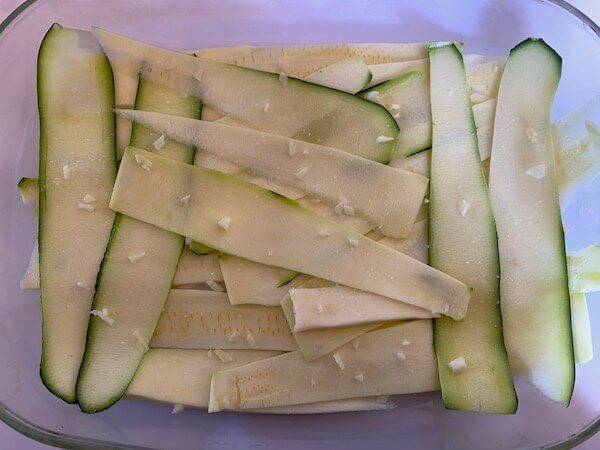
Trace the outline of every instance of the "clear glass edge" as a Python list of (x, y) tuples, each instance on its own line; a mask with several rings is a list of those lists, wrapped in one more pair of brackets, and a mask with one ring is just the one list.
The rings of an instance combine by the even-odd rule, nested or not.
[[(30, 438), (42, 443), (68, 449), (99, 449), (152, 450), (147, 447), (125, 445), (62, 434), (39, 427), (22, 417), (13, 413), (0, 401), (0, 420), (4, 423), (20, 433)], [(562, 440), (543, 445), (542, 449), (560, 450), (571, 449), (589, 439), (600, 431), (600, 416), (578, 432), (571, 435)], [(563, 0), (532, 0), (555, 5), (580, 20), (600, 41), (600, 26), (576, 7)], [(0, 38), (9, 25), (31, 6), (40, 0), (26, 0), (8, 15), (5, 20), (0, 23)]]

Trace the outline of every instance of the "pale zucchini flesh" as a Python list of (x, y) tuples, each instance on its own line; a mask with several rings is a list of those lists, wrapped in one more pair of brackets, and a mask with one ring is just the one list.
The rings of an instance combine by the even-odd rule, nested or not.
[(585, 293), (590, 292), (600, 291), (600, 245), (593, 245), (577, 251), (568, 253), (567, 258), (569, 289), (570, 292), (581, 292)]
[[(38, 60), (38, 105), (40, 117), (39, 174), (40, 185), (39, 206), (39, 253), (42, 312), (42, 350), (40, 371), (42, 380), (51, 392), (69, 403), (75, 402), (75, 384), (85, 345), (85, 338), (98, 270), (109, 236), (114, 214), (107, 206), (116, 174), (115, 153), (115, 131), (113, 78), (109, 63), (90, 33), (61, 27), (56, 24), (50, 28), (41, 45)], [(87, 193), (95, 199), (90, 206), (83, 200)]]
[(344, 286), (304, 289), (289, 289), (289, 295), (292, 302), (295, 321), (294, 333), (317, 329), (351, 326), (366, 323), (378, 323), (386, 321), (391, 321), (440, 317), (429, 311), (410, 305), (366, 292)]
[[(111, 207), (120, 212), (170, 231), (199, 240), (217, 250), (269, 265), (282, 267), (375, 293), (460, 319), (464, 316), (469, 301), (470, 291), (466, 285), (428, 266), (303, 209), (298, 204), (230, 176), (170, 160), (140, 149), (129, 148), (122, 161), (111, 201)], [(217, 223), (225, 217), (231, 220), (227, 231)], [(144, 170), (135, 158), (153, 165), (151, 170)], [(187, 205), (182, 205), (179, 199), (194, 192)]]
[[(433, 125), (429, 222), (429, 264), (465, 282), (473, 289), (467, 313), (460, 323), (445, 317), (434, 320), (434, 340), (443, 399), (446, 408), (491, 413), (515, 413), (517, 406), (517, 400), (502, 334), (502, 322), (500, 308), (498, 249), (495, 225), (488, 190), (482, 169), (475, 126), (462, 54), (453, 43), (430, 48), (431, 94)], [(462, 357), (466, 362), (466, 369), (458, 373), (452, 370), (451, 362)]]
[(372, 74), (368, 66), (359, 58), (347, 58), (332, 64), (324, 67), (303, 78), (305, 81), (349, 93), (354, 94), (365, 88), (365, 87), (371, 80)]
[[(366, 324), (328, 329), (317, 329), (301, 332), (293, 333), (294, 338), (298, 346), (300, 352), (305, 361), (314, 361), (330, 353), (336, 349), (366, 333), (380, 326), (380, 323), (366, 323)], [(295, 319), (293, 311), (293, 306), (289, 295), (286, 295), (282, 301), (281, 307), (291, 330), (295, 329)], [(330, 284), (326, 281), (326, 285)]]
[[(336, 351), (337, 362), (333, 356), (306, 363), (299, 352), (292, 352), (259, 361), (237, 368), (214, 373), (212, 378), (209, 405), (209, 413), (224, 410), (283, 406), (364, 396), (400, 394), (432, 391), (438, 388), (435, 356), (433, 352), (431, 322), (426, 320), (408, 322), (368, 333), (358, 338), (355, 345), (347, 344)], [(409, 339), (412, 344), (404, 346), (400, 345), (403, 339)], [(356, 381), (360, 374), (363, 381)], [(403, 357), (397, 356), (401, 352)]]
[(570, 304), (571, 320), (573, 331), (573, 346), (575, 361), (579, 365), (590, 361), (593, 357), (593, 346), (592, 331), (585, 293), (581, 292), (570, 292)]
[(249, 170), (259, 176), (285, 184), (334, 205), (343, 200), (359, 215), (371, 222), (384, 234), (400, 239), (408, 235), (422, 202), (427, 186), (427, 179), (416, 174), (393, 168), (349, 154), (343, 151), (239, 127), (235, 127), (218, 123), (132, 110), (120, 110), (119, 113), (134, 121), (188, 145), (192, 145)]
[(413, 71), (394, 79), (373, 87), (359, 95), (381, 105), (388, 110), (398, 125), (400, 132), (396, 146), (396, 152), (403, 155), (408, 156), (431, 147), (431, 115), (430, 106), (429, 75), (428, 71)]
[(561, 75), (561, 58), (541, 40), (529, 39), (513, 48), (505, 66), (498, 94), (490, 171), (490, 194), (498, 232), (501, 277), (500, 284), (504, 337), (512, 371), (530, 382), (549, 398), (568, 405), (572, 395), (575, 375), (568, 284), (564, 238), (559, 205), (549, 117), (553, 99)]
[(31, 204), (37, 204), (39, 200), (39, 184), (37, 178), (32, 178), (24, 177), (19, 181), (18, 186), (19, 193), (22, 201), (24, 205)]
[(150, 343), (150, 347), (204, 349), (247, 349), (292, 351), (297, 349), (281, 308), (252, 305), (231, 306), (226, 293), (204, 290), (172, 289), (170, 293)]
[(180, 287), (205, 283), (210, 280), (218, 282), (223, 280), (223, 276), (220, 269), (218, 253), (214, 252), (203, 255), (196, 255), (186, 247), (184, 247), (178, 262), (176, 271), (172, 283), (173, 287)]
[(470, 99), (472, 104), (476, 105), (497, 97), (499, 86), (505, 63), (505, 59), (501, 58), (482, 55), (468, 54), (463, 56), (467, 80), (470, 91)]
[[(351, 95), (291, 78), (285, 83), (281, 83), (277, 74), (262, 72), (168, 51), (138, 42), (94, 28), (94, 34), (112, 60), (138, 61), (145, 74), (152, 80), (178, 89), (183, 95), (187, 93), (199, 96), (202, 102), (214, 108), (221, 114), (243, 122), (248, 126), (255, 129), (344, 150), (366, 158), (385, 163), (389, 161), (398, 133), (396, 123), (384, 108)], [(383, 135), (391, 137), (392, 141), (378, 142), (377, 137)]]
[(428, 73), (429, 69), (429, 63), (428, 59), (420, 59), (416, 60), (405, 61), (397, 62), (368, 65), (372, 75), (371, 80), (365, 88), (367, 89), (380, 84), (402, 76), (410, 72), (419, 71), (419, 72)]
[[(233, 359), (229, 362), (222, 362), (214, 353), (201, 350), (169, 349), (151, 349), (144, 357), (126, 393), (127, 397), (138, 398), (187, 407), (204, 409), (208, 409), (211, 376), (214, 371), (238, 367), (254, 361), (278, 355), (277, 351), (232, 350), (225, 352)], [(395, 403), (385, 397), (366, 397), (284, 407), (266, 408), (244, 411), (248, 413), (275, 414), (314, 414), (356, 411), (388, 410), (395, 407)]]
[[(105, 254), (99, 275), (93, 305), (93, 310), (106, 311), (114, 323), (109, 324), (99, 316), (92, 317), (89, 325), (86, 349), (77, 384), (78, 401), (83, 411), (95, 412), (108, 408), (123, 395), (145, 352), (169, 292), (183, 246), (183, 237), (127, 216), (118, 215), (113, 226), (110, 242)], [(198, 118), (200, 114), (200, 104), (195, 97), (182, 98), (179, 93), (141, 78), (138, 87), (135, 107)], [(166, 138), (138, 124), (133, 124), (130, 142), (143, 148), (151, 148), (156, 154), (190, 163), (193, 159), (194, 149)]]

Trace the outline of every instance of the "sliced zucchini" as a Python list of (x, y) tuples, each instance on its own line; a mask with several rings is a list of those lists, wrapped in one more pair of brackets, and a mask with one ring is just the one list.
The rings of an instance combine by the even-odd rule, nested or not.
[(371, 80), (372, 74), (368, 66), (359, 58), (347, 58), (318, 70), (303, 78), (305, 81), (327, 87), (349, 93), (354, 94), (364, 89)]
[(481, 103), (472, 105), (473, 114), (477, 135), (479, 154), (481, 161), (484, 161), (490, 158), (492, 147), (492, 142), (496, 104), (496, 99), (494, 98)]
[(39, 250), (38, 239), (35, 239), (35, 243), (31, 253), (27, 268), (20, 281), (20, 289), (40, 289), (40, 282), (39, 259)]
[(571, 320), (573, 331), (573, 347), (576, 364), (582, 364), (588, 362), (593, 359), (593, 346), (592, 331), (585, 293), (581, 292), (570, 292), (570, 304)]
[(567, 258), (569, 286), (570, 292), (581, 292), (585, 293), (590, 292), (600, 291), (600, 246), (590, 246), (578, 251), (568, 253)]
[(429, 63), (428, 59), (419, 59), (415, 60), (370, 65), (368, 66), (372, 74), (371, 80), (365, 88), (369, 88), (402, 76), (410, 72), (417, 71), (425, 73), (429, 73)]
[(349, 154), (343, 151), (239, 127), (235, 127), (218, 123), (132, 110), (118, 110), (119, 114), (188, 145), (193, 145), (252, 171), (256, 175), (285, 184), (334, 205), (339, 204), (349, 209), (348, 215), (354, 215), (354, 211), (374, 224), (384, 234), (398, 238), (405, 238), (411, 229), (427, 188), (427, 179), (419, 175), (390, 167)]
[(30, 178), (24, 177), (19, 181), (18, 186), (19, 193), (22, 201), (24, 205), (31, 204), (37, 204), (39, 200), (39, 184), (37, 178)]
[[(211, 382), (209, 412), (214, 412), (231, 409), (241, 409), (283, 406), (364, 396), (415, 393), (436, 390), (438, 385), (435, 356), (432, 346), (431, 322), (426, 320), (408, 322), (368, 333), (358, 338), (355, 345), (347, 344), (339, 349), (330, 357), (306, 363), (298, 351), (254, 362), (237, 368), (215, 372)], [(401, 346), (402, 339), (410, 339), (411, 345)]]
[(191, 241), (188, 247), (191, 252), (197, 255), (205, 255), (209, 253), (214, 252), (214, 250), (207, 246), (201, 243), (195, 241)]
[(541, 39), (527, 39), (511, 50), (501, 81), (497, 102), (490, 172), (490, 193), (497, 226), (499, 245), (502, 301), (501, 305), (504, 337), (512, 371), (530, 382), (549, 398), (568, 404), (572, 396), (575, 374), (566, 257), (559, 203), (549, 118), (553, 99), (561, 75), (561, 58)]
[(413, 43), (387, 44), (326, 44), (279, 46), (242, 46), (199, 49), (193, 52), (197, 56), (214, 59), (226, 63), (253, 68), (258, 64), (266, 65), (271, 64), (277, 68), (280, 61), (293, 61), (320, 60), (328, 63), (347, 58), (360, 58), (367, 64), (378, 64), (421, 59), (428, 57), (424, 43)]
[[(259, 130), (344, 150), (366, 158), (385, 163), (389, 161), (398, 133), (396, 124), (389, 114), (381, 107), (351, 95), (291, 78), (284, 83), (280, 82), (278, 75), (229, 65), (206, 59), (167, 51), (94, 28), (94, 34), (112, 60), (138, 61), (140, 66), (151, 80), (176, 88), (184, 95), (188, 93), (198, 95), (202, 101), (224, 115), (243, 122), (249, 127)], [(378, 136), (386, 136), (393, 139), (383, 142)]]
[[(304, 359), (309, 362), (314, 361), (332, 352), (343, 345), (380, 326), (380, 323), (366, 323), (366, 324), (328, 329), (317, 329), (301, 332), (293, 332), (293, 336)], [(295, 317), (293, 311), (293, 305), (289, 295), (286, 295), (281, 303), (284, 314), (291, 330), (295, 329)], [(329, 281), (324, 284), (329, 286)]]
[(429, 84), (429, 73), (425, 71), (414, 71), (373, 87), (359, 95), (385, 107), (396, 121), (401, 131), (398, 138), (396, 149), (398, 154), (409, 156), (431, 147), (431, 118)]
[(470, 99), (473, 105), (481, 103), (497, 97), (499, 86), (505, 63), (505, 59), (502, 58), (471, 54), (463, 56), (467, 80), (470, 90)]
[[(462, 280), (473, 288), (469, 309), (463, 321), (459, 322), (444, 317), (434, 320), (434, 340), (443, 399), (446, 408), (491, 413), (515, 413), (517, 406), (517, 399), (502, 334), (502, 323), (500, 307), (498, 248), (495, 225), (488, 190), (482, 169), (475, 126), (462, 55), (459, 49), (452, 44), (433, 44), (430, 49), (431, 97), (433, 127), (429, 221), (429, 264)], [(455, 369), (452, 362), (460, 358), (467, 364), (463, 371)]]
[(226, 293), (201, 290), (173, 289), (170, 293), (150, 344), (151, 347), (210, 349), (246, 349), (291, 351), (297, 348), (281, 309), (254, 305), (231, 306)]
[(96, 278), (102, 256), (108, 242), (114, 214), (107, 206), (116, 172), (115, 155), (114, 100), (113, 79), (109, 63), (91, 34), (54, 24), (47, 33), (41, 45), (38, 60), (38, 104), (40, 120), (39, 171), (40, 188), (39, 199), (39, 252), (42, 313), (42, 349), (40, 373), (43, 382), (50, 391), (67, 402), (75, 403), (75, 384), (85, 345), (85, 339)]
[(577, 110), (552, 125), (556, 166), (556, 175), (558, 180), (561, 199), (563, 205), (571, 194), (592, 181), (600, 172), (600, 133), (595, 122), (600, 116), (600, 94), (596, 94), (593, 98)]
[(223, 281), (223, 277), (219, 263), (219, 255), (215, 252), (204, 255), (197, 255), (191, 252), (188, 248), (184, 247), (178, 262), (176, 271), (172, 283), (173, 287), (180, 287), (200, 284), (209, 281)]
[(302, 289), (289, 289), (289, 296), (293, 305), (294, 323), (294, 333), (302, 332), (316, 329), (346, 327), (360, 324), (415, 319), (425, 319), (439, 316), (427, 310), (362, 291), (344, 286), (335, 286), (333, 287)]
[[(466, 285), (428, 266), (302, 208), (296, 203), (228, 175), (174, 161), (140, 149), (129, 148), (122, 161), (110, 204), (114, 210), (173, 232), (199, 239), (211, 247), (224, 252), (269, 265), (275, 265), (382, 295), (436, 312), (442, 312), (456, 319), (464, 317), (471, 292)], [(182, 206), (180, 199), (190, 194), (188, 203)]]
[[(107, 323), (104, 316), (94, 316), (90, 322), (86, 350), (77, 384), (77, 397), (81, 409), (86, 412), (97, 412), (109, 407), (121, 398), (132, 378), (145, 352), (169, 292), (183, 245), (183, 237), (129, 217), (120, 215), (115, 219), (109, 245), (106, 251), (98, 278), (93, 310), (106, 311), (113, 323)], [(200, 114), (200, 104), (195, 97), (182, 98), (176, 91), (140, 79), (135, 107), (198, 118)], [(190, 163), (193, 159), (194, 149), (170, 140), (135, 123), (131, 132), (131, 143), (144, 148), (152, 148), (156, 154)]]
[(308, 210), (313, 212), (322, 217), (336, 222), (343, 226), (352, 229), (361, 234), (367, 234), (373, 227), (365, 219), (357, 215), (339, 214), (340, 210), (334, 206), (315, 198), (308, 197), (304, 197), (296, 200), (299, 205)]
[[(228, 362), (222, 362), (214, 353), (198, 350), (172, 349), (151, 349), (144, 357), (127, 391), (127, 396), (195, 408), (208, 409), (211, 375), (216, 370), (224, 370), (244, 365), (251, 362), (275, 356), (280, 352), (272, 351), (233, 350), (225, 352), (233, 359)], [(358, 398), (285, 407), (244, 410), (249, 413), (280, 414), (314, 414), (353, 411), (387, 410), (395, 407), (395, 403), (384, 397), (362, 397)], [(191, 372), (194, 376), (190, 377)]]
[(403, 253), (424, 263), (428, 263), (428, 219), (424, 219), (415, 223), (411, 232), (406, 239), (396, 239), (385, 237), (378, 240), (379, 243)]
[(306, 276), (295, 280), (299, 272), (259, 263), (242, 258), (229, 255), (222, 255), (219, 260), (220, 266), (231, 304), (233, 305), (252, 304), (268, 306), (278, 306), (289, 289), (306, 280)]

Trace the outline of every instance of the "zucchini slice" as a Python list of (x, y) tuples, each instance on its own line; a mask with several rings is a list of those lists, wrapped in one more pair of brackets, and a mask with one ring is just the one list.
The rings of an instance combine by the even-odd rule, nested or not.
[[(169, 292), (183, 245), (183, 237), (126, 216), (118, 215), (114, 223), (109, 245), (106, 251), (98, 278), (93, 310), (107, 312), (91, 318), (86, 349), (77, 384), (77, 397), (81, 409), (86, 412), (97, 412), (109, 407), (122, 397), (148, 347), (149, 342)], [(177, 92), (141, 78), (135, 107), (198, 118), (200, 114), (200, 104), (195, 97), (182, 98)], [(144, 148), (152, 148), (156, 154), (190, 163), (193, 159), (194, 149), (170, 140), (135, 123), (131, 132), (131, 143)], [(110, 319), (106, 322), (106, 313)]]
[(593, 346), (592, 331), (585, 293), (581, 292), (570, 292), (570, 302), (571, 320), (573, 331), (573, 346), (576, 364), (582, 364), (588, 362), (593, 359)]
[(223, 281), (223, 276), (220, 269), (218, 253), (214, 252), (203, 255), (196, 255), (186, 247), (184, 247), (178, 262), (176, 271), (172, 283), (173, 287), (180, 287), (205, 283), (211, 280), (216, 282)]
[(429, 76), (429, 71), (413, 71), (394, 79), (373, 87), (358, 95), (362, 97), (385, 107), (396, 121), (401, 131), (398, 138), (396, 149), (398, 154), (409, 156), (431, 147), (431, 118)]
[(567, 257), (568, 267), (569, 288), (570, 292), (591, 292), (600, 291), (600, 245), (593, 245), (577, 251), (568, 253)]
[(562, 61), (559, 55), (541, 39), (527, 39), (512, 49), (503, 73), (497, 101), (490, 172), (490, 194), (497, 227), (499, 245), (501, 306), (504, 337), (512, 371), (529, 381), (550, 399), (568, 404), (573, 391), (575, 376), (567, 266), (549, 119), (554, 96), (560, 78)]
[(115, 214), (107, 207), (116, 173), (114, 99), (113, 79), (109, 62), (91, 34), (83, 31), (64, 28), (55, 23), (47, 33), (41, 45), (38, 60), (38, 104), (40, 121), (39, 168), (39, 253), (42, 312), (42, 349), (40, 373), (43, 382), (50, 391), (67, 402), (76, 402), (75, 385), (85, 346), (85, 339), (96, 279), (102, 257), (110, 236), (110, 230)]
[[(254, 362), (237, 368), (215, 372), (211, 382), (209, 412), (233, 409), (241, 409), (283, 406), (364, 396), (401, 394), (433, 391), (438, 389), (438, 383), (435, 356), (432, 346), (431, 322), (427, 319), (404, 323), (368, 333), (356, 339), (354, 346), (350, 343), (340, 348), (331, 356), (307, 363), (298, 351)], [(403, 339), (409, 339), (412, 344), (402, 346)]]
[(368, 66), (360, 58), (347, 58), (318, 70), (305, 77), (304, 81), (316, 84), (352, 94), (356, 93), (363, 89), (371, 80), (372, 74)]
[(226, 293), (201, 290), (173, 289), (170, 293), (150, 344), (151, 347), (206, 349), (216, 348), (225, 349), (246, 349), (291, 351), (297, 348), (281, 309), (254, 305), (231, 306)]
[(361, 215), (376, 226), (381, 233), (398, 238), (406, 237), (413, 225), (427, 189), (427, 179), (414, 173), (396, 169), (334, 149), (239, 127), (142, 111), (118, 110), (119, 114), (185, 144), (194, 146), (247, 169), (259, 176), (285, 184), (334, 205), (339, 204), (349, 209), (348, 215)]
[[(168, 51), (138, 42), (94, 28), (94, 34), (112, 60), (137, 61), (140, 67), (151, 80), (176, 88), (184, 95), (188, 93), (199, 96), (203, 103), (213, 107), (221, 114), (241, 121), (251, 128), (339, 149), (380, 162), (387, 163), (390, 159), (398, 133), (397, 124), (384, 108), (351, 95), (291, 78), (281, 83), (278, 75), (225, 64), (210, 60)], [(392, 138), (383, 142), (380, 136)]]
[[(463, 317), (469, 302), (470, 290), (466, 285), (426, 265), (302, 208), (296, 203), (228, 175), (174, 161), (140, 149), (128, 148), (122, 161), (110, 204), (114, 210), (170, 231), (202, 241), (211, 247), (224, 252), (265, 264), (282, 267), (393, 298), (459, 319)], [(179, 200), (189, 195), (189, 200), (184, 206)]]
[[(434, 320), (434, 340), (443, 399), (446, 408), (493, 413), (514, 413), (518, 405), (502, 334), (502, 323), (500, 307), (498, 248), (495, 225), (488, 190), (482, 169), (475, 126), (462, 55), (454, 43), (446, 44), (432, 44), (430, 49), (431, 95), (433, 126), (429, 220), (429, 261), (431, 265), (463, 281), (473, 288), (469, 309), (461, 323), (445, 317)], [(456, 369), (453, 362), (461, 358), (467, 364), (464, 370)]]
[[(259, 360), (275, 356), (280, 353), (275, 351), (232, 350), (226, 352), (232, 359), (228, 362), (222, 362), (212, 351), (177, 349), (151, 349), (144, 357), (127, 391), (127, 396), (194, 408), (208, 409), (211, 376), (214, 371), (238, 367)], [(394, 408), (396, 404), (385, 397), (362, 397), (358, 398), (285, 407), (267, 408), (244, 411), (248, 413), (277, 414), (313, 414), (356, 411), (386, 410)], [(191, 372), (194, 376), (190, 377)]]

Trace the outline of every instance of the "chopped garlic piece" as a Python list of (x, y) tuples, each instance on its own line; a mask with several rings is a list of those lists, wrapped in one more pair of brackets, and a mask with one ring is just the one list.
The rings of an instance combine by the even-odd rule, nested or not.
[(321, 237), (326, 237), (331, 236), (331, 232), (328, 230), (323, 229), (319, 231), (318, 234)]
[(426, 199), (425, 197), (424, 202), (426, 204), (430, 203), (430, 201), (427, 197)]
[(96, 209), (95, 208), (93, 205), (85, 203), (78, 203), (78, 208), (89, 212), (92, 212)]
[(231, 354), (224, 351), (220, 349), (214, 349), (214, 354), (218, 357), (221, 362), (225, 363), (233, 361), (233, 358)]
[(234, 330), (230, 335), (228, 339), (228, 342), (231, 342), (238, 338), (240, 336), (240, 332), (238, 330)]
[(376, 99), (378, 97), (379, 93), (378, 91), (371, 91), (367, 93), (366, 98), (371, 101)]
[(171, 412), (171, 414), (177, 414), (181, 413), (184, 409), (184, 406), (181, 404), (174, 404), (173, 408)]
[(346, 199), (344, 198), (342, 198), (338, 204), (334, 207), (334, 212), (339, 215), (343, 214), (344, 212), (344, 205), (345, 207), (348, 203)]
[(464, 217), (465, 217), (470, 207), (471, 203), (468, 201), (464, 199), (461, 199), (459, 202), (458, 206), (458, 210), (461, 216)]
[(66, 181), (67, 180), (69, 179), (71, 170), (69, 166), (67, 165), (63, 165), (63, 177)]
[(406, 346), (411, 344), (411, 341), (407, 339), (403, 339), (402, 344), (402, 346)]
[(395, 119), (399, 119), (400, 117), (400, 113), (394, 113), (393, 115), (392, 113), (392, 117)]
[(390, 105), (390, 109), (392, 110), (396, 110), (400, 109), (400, 106), (398, 104), (394, 103)]
[(149, 348), (147, 343), (142, 337), (138, 330), (134, 330), (132, 334), (132, 335), (135, 339), (136, 343), (141, 346), (144, 352), (148, 351)]
[(279, 75), (279, 81), (282, 86), (287, 86), (288, 78), (286, 74), (282, 72)]
[(406, 355), (402, 352), (397, 352), (396, 355), (398, 360), (401, 361), (405, 361), (406, 359)]
[(165, 140), (165, 136), (163, 135), (161, 135), (152, 144), (155, 149), (158, 150), (162, 149), (165, 145), (166, 141)]
[(136, 263), (143, 258), (146, 254), (145, 252), (143, 252), (136, 254), (132, 254), (128, 256), (129, 261), (134, 264)]
[(149, 171), (152, 167), (152, 161), (151, 161), (141, 154), (135, 154), (135, 159), (137, 163), (141, 165), (141, 166), (144, 170)]
[(88, 284), (82, 281), (77, 281), (77, 283), (76, 283), (78, 287), (88, 290), (90, 290), (90, 288)]
[(273, 252), (272, 251), (268, 251), (267, 254), (269, 256), (273, 256)]
[(288, 146), (288, 152), (289, 156), (293, 156), (295, 155), (297, 151), (295, 145), (296, 147), (296, 145), (293, 140), (290, 140)]
[(389, 142), (394, 140), (394, 138), (392, 137), (387, 136), (383, 135), (381, 135), (376, 138), (376, 143), (384, 143)]
[(262, 112), (267, 113), (270, 107), (270, 103), (268, 102), (264, 105), (263, 110), (264, 111)]
[(187, 205), (188, 204), (191, 197), (191, 195), (189, 194), (180, 198), (180, 203)]
[(114, 323), (114, 319), (110, 317), (109, 316), (107, 308), (103, 308), (102, 310), (91, 310), (90, 313), (91, 315), (99, 318), (108, 324), (112, 326)]
[(541, 164), (539, 165), (533, 166), (529, 168), (526, 172), (527, 175), (532, 177), (538, 180), (544, 178), (546, 171), (546, 166), (545, 164)]
[(302, 155), (308, 155), (309, 153), (309, 151), (307, 150), (303, 150)]
[(538, 135), (534, 128), (532, 127), (527, 127), (525, 130), (525, 132), (528, 138), (532, 143), (536, 143), (538, 140)]
[(229, 217), (222, 217), (218, 222), (218, 224), (223, 230), (228, 231), (229, 231), (231, 223), (231, 218)]
[(318, 303), (317, 306), (317, 311), (319, 314), (323, 312), (323, 307), (321, 303)]
[(296, 178), (301, 179), (305, 176), (308, 170), (308, 168), (307, 167), (303, 167), (295, 173)]
[(458, 357), (448, 363), (448, 366), (453, 373), (459, 373), (463, 372), (466, 368), (467, 367), (466, 362), (464, 357)]
[(209, 280), (205, 283), (210, 287), (211, 290), (219, 292), (223, 292), (224, 290), (224, 289), (220, 284), (213, 280)]
[(350, 237), (347, 237), (347, 240), (350, 246), (353, 247), (357, 247), (358, 245), (358, 241)]
[(364, 381), (364, 377), (363, 373), (358, 373), (358, 374), (354, 376), (354, 379), (360, 383), (362, 383)]
[(251, 347), (252, 347), (255, 345), (256, 341), (254, 337), (251, 333), (247, 333), (246, 338), (246, 340)]
[(340, 355), (337, 352), (332, 355), (335, 362), (340, 369), (343, 370), (345, 369), (345, 365)]
[(344, 205), (343, 206), (343, 211), (345, 215), (349, 216), (353, 216), (355, 215), (353, 207), (347, 204), (346, 204)]
[(96, 201), (96, 198), (92, 195), (88, 193), (86, 193), (83, 198), (84, 203), (92, 203)]

